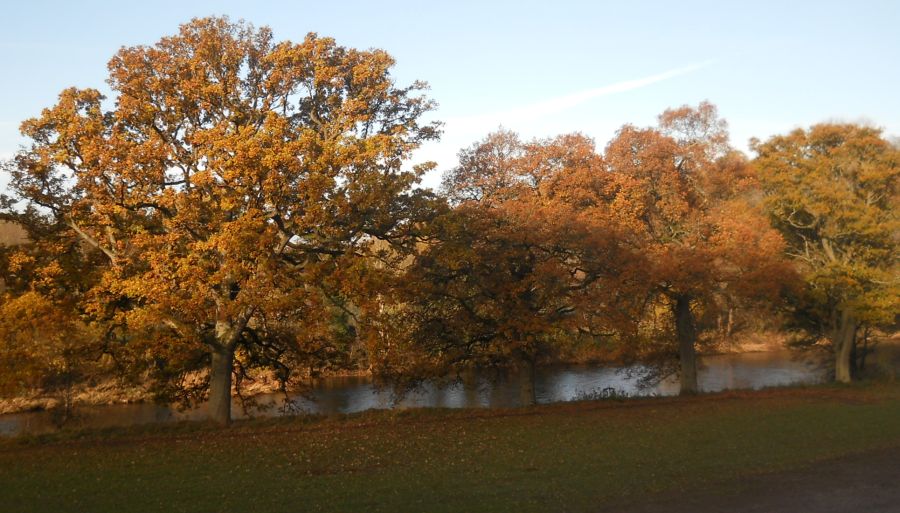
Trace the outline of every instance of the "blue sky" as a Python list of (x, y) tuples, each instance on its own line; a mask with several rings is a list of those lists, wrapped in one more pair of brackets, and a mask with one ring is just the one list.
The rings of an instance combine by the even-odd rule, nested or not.
[[(888, 135), (900, 135), (900, 34), (900, 1), (734, 2), (716, 1), (548, 2), (386, 2), (369, 1), (313, 2), (212, 2), (183, 0), (179, 2), (3, 1), (0, 28), (0, 158), (9, 157), (22, 142), (17, 124), (53, 104), (59, 91), (68, 86), (105, 88), (106, 62), (121, 45), (151, 44), (192, 17), (223, 14), (273, 28), (277, 39), (300, 40), (308, 31), (334, 37), (344, 46), (384, 48), (398, 60), (394, 73), (401, 84), (420, 78), (431, 83), (430, 96), (441, 104), (434, 116), (446, 122), (444, 139), (420, 150), (417, 160), (436, 159), (441, 170), (454, 166), (456, 152), (502, 125), (533, 138), (579, 130), (594, 138), (601, 149), (623, 123), (650, 125), (663, 109), (709, 99), (730, 123), (733, 143), (742, 150), (751, 136), (763, 137), (826, 120), (865, 121), (884, 128)], [(426, 185), (437, 184), (438, 174), (427, 177)]]

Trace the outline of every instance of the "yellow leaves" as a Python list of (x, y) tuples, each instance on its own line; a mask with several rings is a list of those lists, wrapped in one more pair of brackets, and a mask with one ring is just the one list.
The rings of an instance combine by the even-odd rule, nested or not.
[(805, 287), (795, 291), (796, 301), (804, 315), (800, 320), (813, 336), (829, 338), (838, 348), (842, 343), (840, 330), (832, 329), (835, 319), (849, 316), (866, 327), (894, 323), (900, 298), (896, 255), (898, 251), (898, 180), (900, 176), (900, 151), (883, 138), (880, 130), (859, 125), (826, 123), (770, 138), (767, 142), (755, 141), (753, 149), (759, 154), (754, 161), (756, 173), (765, 193), (765, 204), (776, 225), (784, 235), (789, 252), (803, 274)]
[[(428, 215), (433, 198), (412, 189), (417, 174), (402, 170), (404, 160), (424, 141), (438, 137), (434, 125), (419, 127), (417, 120), (433, 103), (417, 95), (424, 83), (397, 88), (388, 72), (394, 60), (383, 51), (346, 49), (331, 39), (309, 34), (301, 43), (274, 43), (270, 31), (224, 18), (200, 18), (183, 25), (177, 34), (150, 46), (122, 48), (109, 63), (109, 83), (118, 99), (106, 113), (95, 90), (65, 90), (58, 104), (23, 126), (33, 143), (19, 158), (21, 171), (14, 185), (24, 200), (55, 207), (91, 246), (111, 249), (105, 262), (74, 259), (63, 265), (14, 257), (11, 268), (29, 271), (28, 283), (16, 283), (17, 291), (31, 285), (77, 301), (72, 310), (84, 312), (122, 338), (129, 361), (146, 363), (165, 380), (175, 380), (185, 368), (199, 366), (198, 344), (217, 345), (218, 325), (240, 334), (238, 342), (261, 366), (318, 360), (340, 366), (356, 332), (334, 319), (348, 315), (361, 324), (388, 280), (389, 272), (411, 249), (416, 224)], [(370, 240), (387, 240), (398, 253), (371, 258)], [(81, 283), (65, 283), (65, 276), (73, 276), (76, 261), (91, 270)]]
[[(850, 124), (820, 124), (805, 130), (800, 129), (755, 145), (758, 156), (754, 162), (760, 180), (766, 192), (766, 204), (800, 265), (805, 269), (810, 286), (825, 291), (819, 297), (839, 302), (857, 302), (860, 311), (871, 298), (882, 294), (897, 298), (897, 291), (882, 285), (896, 281), (897, 230), (900, 225), (897, 214), (898, 197), (897, 193), (900, 176), (900, 151), (885, 140), (878, 129)], [(882, 311), (886, 319), (894, 314)], [(854, 301), (854, 295), (863, 300)]]
[(27, 292), (17, 297), (8, 299), (0, 304), (0, 382), (0, 392), (19, 392), (21, 386), (38, 387), (43, 380), (54, 380), (59, 372), (71, 372), (72, 368), (79, 366), (77, 354), (85, 350), (87, 341), (97, 335), (81, 322), (68, 304), (56, 302), (38, 292)]
[(17, 273), (32, 266), (35, 262), (35, 258), (32, 256), (20, 251), (16, 251), (9, 256), (8, 265), (8, 271), (11, 273)]
[(64, 275), (65, 271), (59, 263), (54, 261), (39, 269), (37, 273), (37, 278), (36, 285), (41, 286), (49, 286), (53, 284), (53, 282), (60, 278)]

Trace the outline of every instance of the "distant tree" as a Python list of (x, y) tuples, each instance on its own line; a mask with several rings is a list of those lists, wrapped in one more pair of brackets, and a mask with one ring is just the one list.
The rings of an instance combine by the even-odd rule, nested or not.
[(835, 379), (841, 382), (851, 382), (853, 364), (851, 357), (860, 329), (893, 323), (900, 310), (900, 269), (897, 264), (900, 253), (900, 196), (900, 150), (883, 138), (879, 129), (851, 124), (820, 124), (805, 130), (800, 129), (752, 145), (758, 156), (753, 161), (764, 188), (766, 205), (775, 225), (787, 240), (789, 253), (802, 269), (807, 288), (796, 306), (798, 317), (814, 338), (824, 337), (830, 342), (834, 352)]
[(669, 333), (677, 341), (682, 394), (698, 392), (697, 363), (697, 345), (699, 341), (698, 312), (716, 307), (716, 296), (729, 295), (751, 299), (770, 300), (778, 297), (783, 286), (790, 281), (791, 270), (782, 256), (783, 242), (778, 233), (770, 228), (761, 210), (755, 206), (746, 192), (752, 183), (746, 158), (729, 147), (725, 121), (719, 120), (715, 106), (705, 102), (696, 108), (684, 107), (664, 112), (659, 118), (659, 128), (640, 129), (630, 126), (624, 126), (606, 148), (605, 162), (615, 181), (609, 197), (614, 210), (633, 231), (633, 241), (645, 258), (642, 274), (645, 280), (646, 316), (658, 318), (660, 309), (669, 311), (662, 316), (671, 320), (663, 334), (663, 342)]
[[(406, 270), (406, 294), (397, 312), (412, 329), (404, 335), (391, 334), (399, 358), (383, 360), (394, 365), (418, 364), (425, 375), (439, 375), (463, 366), (501, 367), (519, 365), (531, 376), (537, 360), (579, 337), (609, 338), (629, 330), (626, 302), (636, 296), (623, 292), (631, 274), (618, 268), (640, 258), (619, 242), (620, 235), (602, 197), (607, 176), (592, 141), (578, 134), (524, 143), (512, 132), (498, 131), (460, 153), (460, 165), (445, 175), (444, 190), (454, 207), (429, 226), (431, 238)], [(533, 381), (526, 378), (522, 396), (525, 403), (534, 402)], [(412, 354), (426, 355), (418, 360), (409, 357), (396, 342), (409, 339)], [(404, 367), (394, 374), (417, 375), (417, 370)]]
[(67, 304), (53, 301), (46, 296), (36, 292), (27, 292), (20, 296), (3, 298), (0, 302), (0, 394), (17, 397), (36, 393), (56, 399), (60, 402), (54, 410), (60, 414), (58, 420), (61, 425), (70, 417), (73, 406), (75, 388), (89, 379), (94, 358), (99, 352), (94, 341), (97, 337), (90, 330)]
[(397, 87), (389, 72), (395, 61), (381, 50), (360, 51), (339, 46), (331, 39), (309, 34), (301, 43), (274, 42), (270, 30), (218, 18), (195, 19), (152, 46), (123, 47), (109, 63), (109, 84), (116, 97), (108, 102), (97, 89), (63, 90), (56, 105), (22, 124), (22, 133), (32, 141), (9, 165), (16, 199), (40, 209), (105, 260), (97, 265), (102, 274), (80, 307), (117, 329), (135, 361), (148, 362), (156, 378), (177, 389), (188, 371), (209, 369), (198, 390), (208, 393), (211, 418), (223, 423), (230, 421), (232, 374), (255, 360), (282, 370), (310, 355), (332, 359), (342, 349), (332, 344), (335, 311), (363, 320), (381, 270), (395, 265), (411, 247), (414, 222), (429, 211), (429, 194), (412, 189), (427, 166), (408, 169), (403, 165), (421, 142), (438, 138), (437, 126), (419, 120), (434, 104), (419, 94), (425, 84)]
[(79, 302), (100, 276), (93, 270), (98, 256), (82, 252), (77, 240), (67, 236), (62, 225), (45, 223), (44, 218), (29, 208), (15, 215), (18, 222), (5, 225), (15, 228), (11, 245), (0, 244), (0, 395), (8, 397), (37, 395), (56, 399), (58, 404), (54, 411), (60, 414), (57, 420), (62, 424), (70, 417), (75, 393), (78, 387), (106, 374), (111, 368), (103, 358), (104, 334), (91, 322)]

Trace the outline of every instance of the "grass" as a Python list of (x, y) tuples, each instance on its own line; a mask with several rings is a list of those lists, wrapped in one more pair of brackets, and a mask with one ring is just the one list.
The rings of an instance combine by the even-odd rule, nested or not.
[(719, 394), (686, 399), (671, 398), (571, 403), (514, 410), (424, 410), (393, 412), (371, 412), (348, 416), (247, 421), (222, 430), (202, 423), (73, 433), (0, 441), (0, 510), (22, 512), (221, 511), (386, 511), (516, 511), (592, 511), (602, 503), (670, 489), (699, 489), (730, 484), (749, 474), (801, 467), (816, 461), (870, 449), (900, 445), (900, 385), (872, 384), (849, 387), (818, 387)]
[(16, 245), (25, 242), (27, 238), (25, 230), (19, 225), (6, 221), (0, 220), (0, 244), (7, 245)]

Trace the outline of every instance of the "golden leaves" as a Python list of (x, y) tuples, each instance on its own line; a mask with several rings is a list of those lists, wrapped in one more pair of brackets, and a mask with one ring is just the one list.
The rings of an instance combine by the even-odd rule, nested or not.
[(826, 318), (832, 309), (852, 309), (867, 322), (892, 322), (900, 295), (897, 267), (898, 240), (896, 235), (900, 226), (898, 211), (898, 184), (900, 180), (900, 151), (883, 138), (879, 129), (851, 124), (819, 124), (807, 130), (798, 129), (786, 135), (775, 136), (764, 142), (755, 141), (754, 149), (758, 154), (754, 166), (765, 193), (766, 206), (786, 239), (790, 252), (804, 271), (810, 299)]
[[(109, 61), (109, 83), (117, 98), (107, 112), (97, 90), (65, 90), (56, 105), (22, 126), (32, 145), (21, 153), (13, 184), (21, 198), (70, 221), (81, 236), (110, 257), (82, 285), (87, 294), (77, 293), (78, 307), (114, 327), (155, 369), (196, 358), (196, 343), (216, 344), (216, 333), (240, 332), (239, 342), (257, 356), (290, 354), (298, 359), (316, 359), (298, 348), (298, 332), (320, 346), (333, 325), (334, 310), (351, 310), (374, 296), (375, 275), (388, 272), (369, 259), (371, 238), (388, 241), (403, 254), (414, 242), (411, 229), (432, 199), (412, 189), (418, 174), (402, 170), (402, 163), (421, 142), (438, 137), (434, 124), (420, 126), (417, 119), (434, 105), (419, 94), (425, 83), (398, 88), (389, 73), (395, 61), (381, 50), (362, 51), (341, 47), (332, 39), (310, 34), (301, 43), (274, 42), (270, 30), (223, 18), (200, 18), (183, 25), (178, 33), (150, 46), (123, 48)], [(34, 276), (34, 283), (58, 281), (64, 270), (50, 263)], [(166, 340), (162, 351), (151, 340)], [(177, 355), (180, 338), (184, 352)]]

